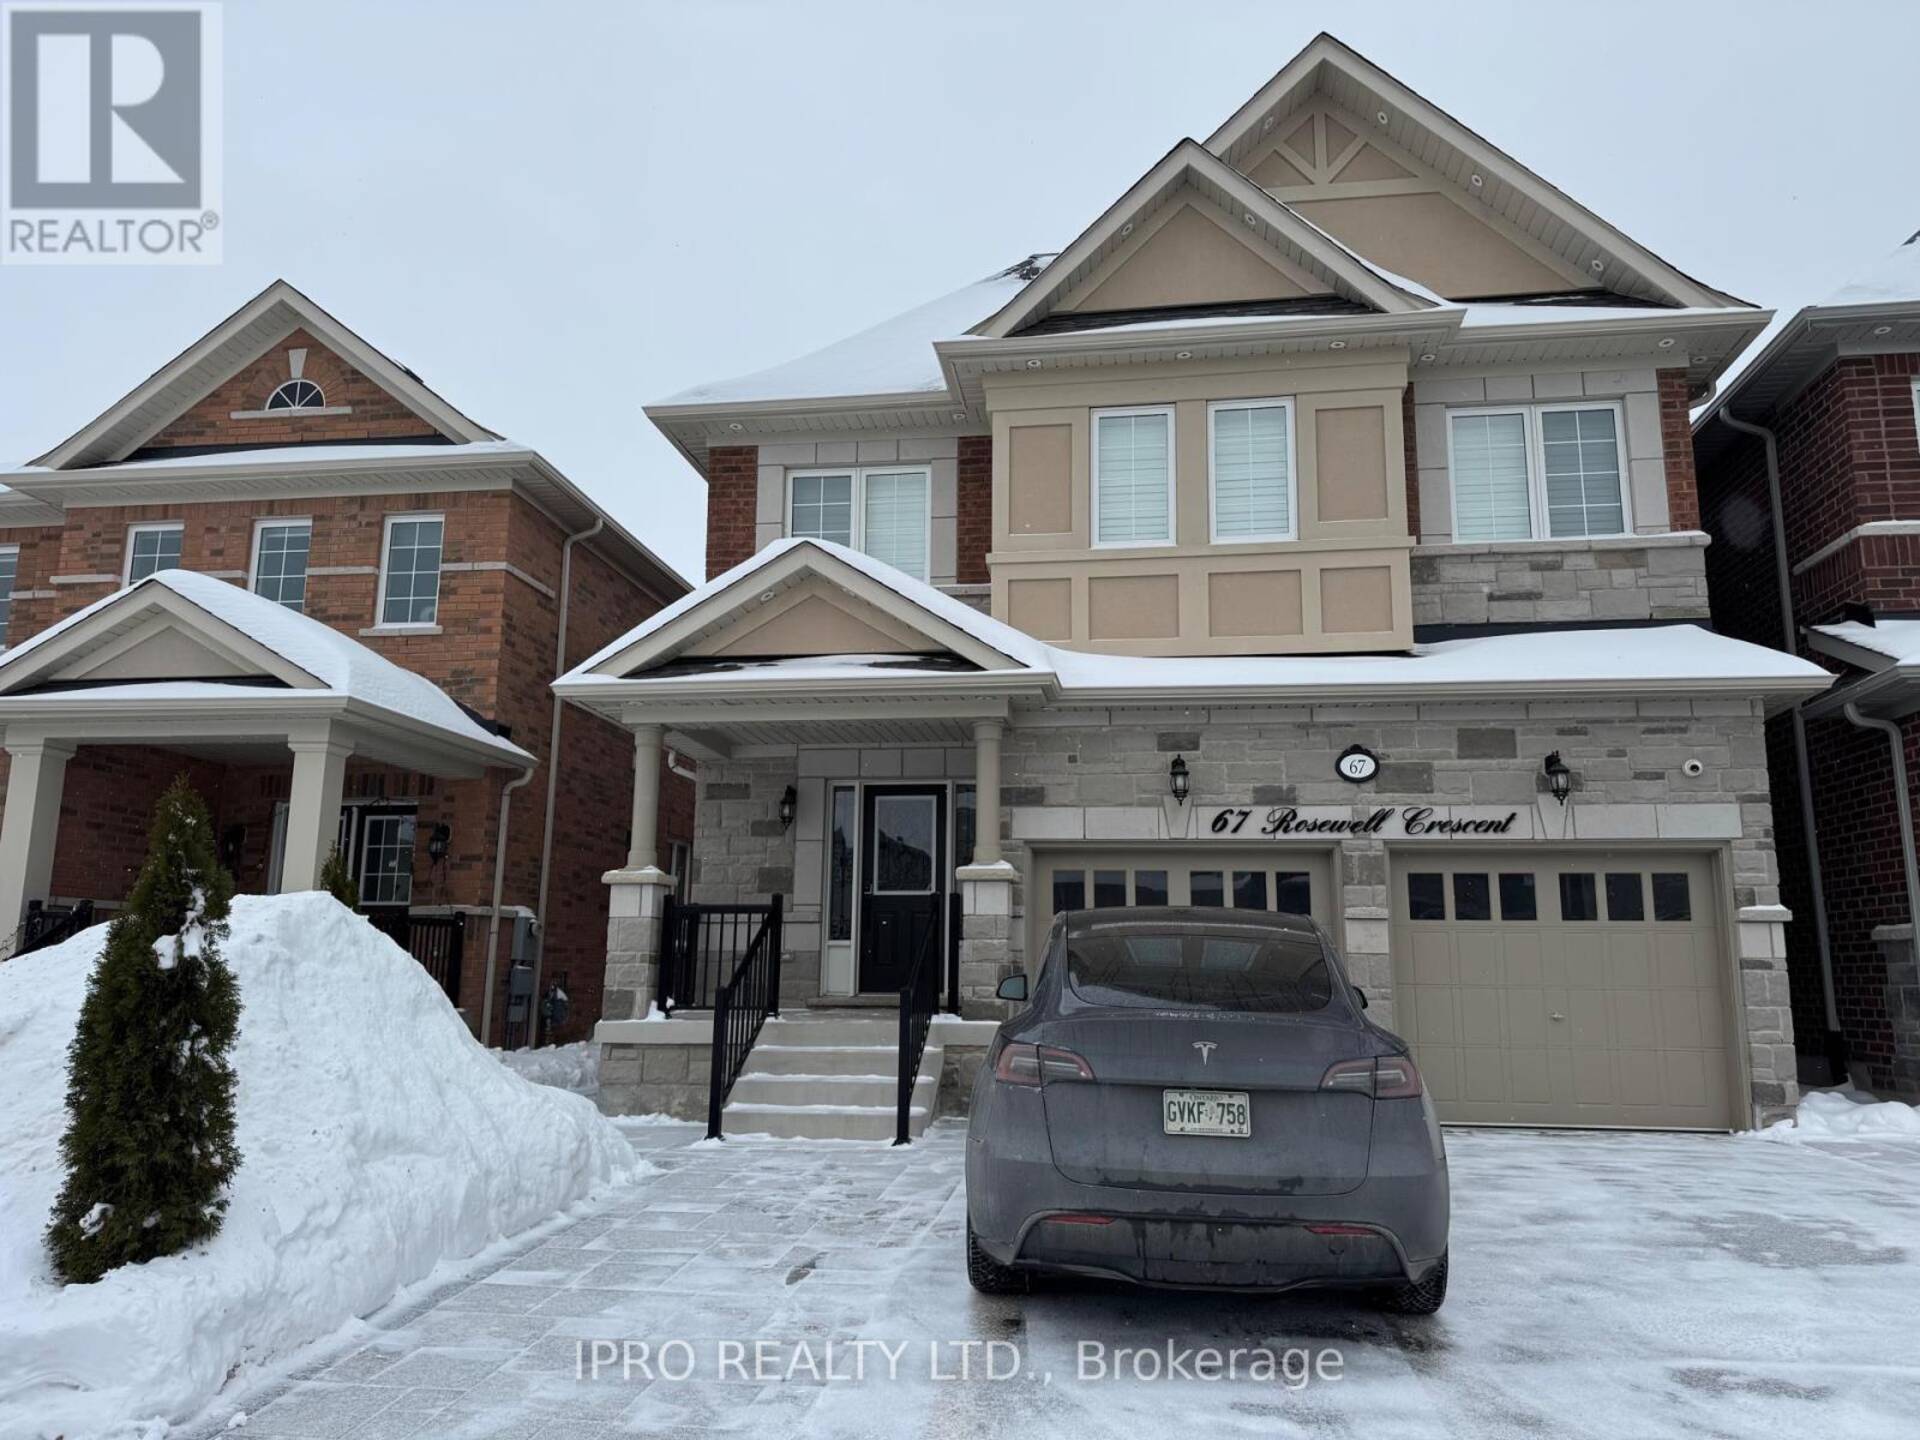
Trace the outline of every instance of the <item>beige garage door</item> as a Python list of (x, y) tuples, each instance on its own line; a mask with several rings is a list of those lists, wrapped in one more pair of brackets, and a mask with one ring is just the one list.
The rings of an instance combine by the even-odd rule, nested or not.
[(1032, 860), (1027, 902), (1029, 955), (1037, 956), (1054, 914), (1062, 910), (1129, 905), (1188, 905), (1307, 913), (1322, 923), (1338, 940), (1330, 851), (1273, 847), (1246, 851), (1205, 846), (1180, 849), (1039, 851)]
[(1724, 966), (1709, 858), (1643, 852), (1538, 854), (1397, 852), (1392, 855), (1395, 1016), (1445, 1120), (1480, 1123), (1724, 1129), (1731, 1123)]

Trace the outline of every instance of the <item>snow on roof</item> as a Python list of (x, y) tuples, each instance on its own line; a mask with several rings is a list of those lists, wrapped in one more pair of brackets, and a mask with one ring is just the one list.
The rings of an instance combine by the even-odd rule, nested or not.
[(1920, 233), (1916, 233), (1901, 245), (1852, 278), (1821, 302), (1821, 306), (1847, 306), (1920, 301), (1920, 242)]
[(1752, 322), (1758, 318), (1754, 309), (1747, 306), (1717, 307), (1664, 307), (1629, 305), (1532, 305), (1504, 303), (1468, 303), (1461, 322), (1461, 330), (1528, 325), (1547, 325), (1644, 319), (1649, 321), (1722, 317), (1735, 321)]
[[(486, 730), (433, 682), (388, 660), (361, 642), (312, 618), (225, 581), (186, 569), (162, 570), (98, 600), (0, 654), (0, 678), (25, 655), (145, 586), (161, 586), (228, 624), (320, 682), (326, 691), (495, 749), (505, 762), (533, 764), (533, 757), (509, 741)], [(203, 692), (221, 695), (234, 703), (285, 698), (286, 691), (241, 684), (164, 681), (99, 687), (89, 694), (123, 690), (152, 699), (200, 698)]]
[(942, 391), (946, 383), (932, 343), (959, 337), (1003, 306), (1028, 283), (1018, 265), (793, 360), (748, 374), (695, 386), (667, 398), (662, 405), (714, 404)]
[(408, 444), (357, 444), (272, 446), (121, 461), (110, 466), (90, 467), (77, 471), (58, 471), (42, 466), (22, 466), (6, 473), (18, 476), (65, 474), (90, 474), (102, 469), (127, 470), (197, 469), (294, 463), (317, 466), (348, 462), (423, 459), (439, 461), (487, 456), (532, 455), (532, 450), (514, 441), (503, 439), (455, 444), (426, 443)]
[(1904, 665), (1920, 663), (1920, 620), (1883, 620), (1870, 624), (1853, 621), (1809, 627), (1816, 633), (1886, 658), (1890, 663)]

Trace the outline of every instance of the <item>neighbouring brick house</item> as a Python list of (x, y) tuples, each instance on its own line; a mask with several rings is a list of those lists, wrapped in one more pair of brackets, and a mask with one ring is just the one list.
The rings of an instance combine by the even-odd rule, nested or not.
[[(779, 983), (787, 1007), (915, 1007), (930, 963), (948, 1007), (899, 1113), (891, 1069), (892, 1018), (787, 1024), (763, 1055), (701, 1017), (642, 1023), (655, 1000), (710, 1005), (727, 970), (690, 966), (687, 929), (658, 926), (667, 879), (640, 846), (613, 883), (602, 1079), (608, 1107), (699, 1111), (726, 1099), (729, 1125), (797, 1134), (892, 1134), (918, 1123), (990, 1035), (1001, 979), (1038, 963), (1058, 911), (1161, 902), (1307, 911), (1328, 927), (1379, 1016), (1406, 1034), (1445, 1119), (1495, 1123), (1741, 1128), (1791, 1109), (1797, 1095), (1764, 739), (1767, 712), (1830, 683), (1819, 667), (1708, 630), (1707, 560), (1687, 414), (1770, 317), (1673, 267), (1337, 41), (1321, 35), (1207, 139), (1181, 141), (1072, 241), (787, 365), (690, 389), (647, 412), (709, 484), (708, 583), (557, 683), (568, 699), (701, 762), (691, 895), (697, 904), (783, 904)], [(870, 1078), (795, 1084), (795, 1068), (845, 1063)]]
[[(1774, 717), (1767, 728), (1784, 901), (1794, 913), (1787, 935), (1795, 1029), (1807, 1078), (1824, 1082), (1851, 1074), (1873, 1089), (1920, 1095), (1920, 976), (1916, 976), (1911, 929), (1916, 896), (1900, 818), (1913, 807), (1912, 777), (1920, 773), (1920, 699), (1907, 672), (1920, 665), (1920, 268), (1920, 246), (1911, 239), (1875, 269), (1800, 313), (1714, 401), (1694, 427), (1715, 624), (1724, 633), (1793, 650), (1843, 677), (1830, 693)], [(1898, 724), (1910, 788), (1901, 794), (1884, 723)], [(1804, 764), (1813, 816), (1813, 847), (1798, 794)]]
[[(430, 683), (455, 709), (499, 747), (456, 734), (409, 766), (404, 716), (361, 727), (350, 705), (326, 736), (340, 763), (313, 762), (313, 807), (326, 849), (337, 840), (354, 869), (368, 914), (429, 957), (477, 1030), (485, 1012), (501, 1037), (510, 962), (539, 953), (543, 988), (563, 982), (572, 1004), (554, 1039), (585, 1035), (598, 1011), (606, 893), (599, 877), (626, 854), (633, 745), (621, 729), (578, 711), (556, 712), (550, 680), (683, 591), (686, 583), (535, 452), (485, 430), (287, 284), (277, 282), (48, 455), (4, 474), (0, 529), (6, 656), (0, 672), (8, 777), (32, 750), (42, 833), (9, 779), (0, 886), (9, 931), (25, 903), (114, 905), (140, 861), (153, 800), (174, 775), (186, 772), (209, 802), (225, 856), (245, 893), (310, 886), (317, 847), (298, 821), (301, 729), (280, 719), (263, 735), (234, 731), (247, 697), (215, 697), (198, 711), (179, 685), (303, 686), (299, 664), (276, 680), (283, 653), (242, 654), (226, 587), (321, 623), (344, 638), (346, 671), (379, 669), (368, 653)], [(692, 784), (663, 768), (657, 836), (665, 854), (691, 840)], [(503, 786), (521, 775), (507, 822), (494, 1002), (483, 993)], [(25, 643), (94, 606), (57, 637), (75, 655), (51, 671)], [(227, 584), (180, 594), (135, 583), (175, 567)], [(546, 820), (554, 720), (562, 718), (550, 849)], [(131, 651), (108, 654), (137, 619), (145, 629)], [(460, 968), (447, 974), (447, 946), (458, 929)], [(272, 632), (274, 613), (239, 610)], [(565, 589), (566, 655), (557, 653)]]

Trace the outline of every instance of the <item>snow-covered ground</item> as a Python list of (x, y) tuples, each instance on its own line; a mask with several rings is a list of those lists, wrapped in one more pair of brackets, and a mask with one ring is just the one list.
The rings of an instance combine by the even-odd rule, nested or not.
[[(1728, 1137), (1453, 1131), (1453, 1295), (1436, 1318), (1395, 1318), (1340, 1297), (1262, 1298), (1058, 1283), (1029, 1296), (982, 1298), (967, 1288), (962, 1263), (964, 1128), (944, 1121), (910, 1148), (749, 1140), (699, 1142), (700, 1126), (635, 1128), (657, 1172), (480, 1279), (451, 1288), (294, 1383), (244, 1396), (247, 1437), (537, 1437), (731, 1433), (858, 1440), (921, 1436), (1046, 1440), (1058, 1436), (1576, 1437), (1602, 1440), (1809, 1435), (1906, 1440), (1920, 1411), (1920, 1288), (1911, 1283), (1920, 1242), (1920, 1144), (1813, 1140), (1787, 1147)], [(1169, 1378), (1164, 1357), (1170, 1343), (1190, 1369), (1203, 1346), (1279, 1355), (1276, 1378)], [(590, 1379), (595, 1353), (616, 1358)]]
[(512, 1071), (528, 1081), (585, 1095), (596, 1094), (599, 1084), (599, 1046), (590, 1040), (569, 1044), (511, 1051), (497, 1050), (490, 1052)]
[(1779, 1122), (1757, 1133), (1758, 1138), (1793, 1143), (1849, 1139), (1872, 1140), (1908, 1140), (1920, 1142), (1920, 1107), (1877, 1099), (1871, 1095), (1851, 1088), (1810, 1091), (1803, 1095), (1795, 1119)]
[(56, 1145), (65, 1123), (66, 1047), (106, 931), (103, 927), (0, 966), (0, 1415), (0, 1436), (91, 1436), (155, 1416), (181, 1421), (345, 1325), (422, 1282), (443, 1283), (468, 1259), (585, 1201), (641, 1168), (625, 1139), (582, 1097), (521, 1080), (475, 1042), (424, 969), (374, 929), (323, 894), (235, 899), (225, 954), (239, 981), (243, 1010), (234, 1056), (240, 1165), (223, 1231), (202, 1249), (113, 1272), (96, 1285), (58, 1287), (40, 1239), (63, 1176)]

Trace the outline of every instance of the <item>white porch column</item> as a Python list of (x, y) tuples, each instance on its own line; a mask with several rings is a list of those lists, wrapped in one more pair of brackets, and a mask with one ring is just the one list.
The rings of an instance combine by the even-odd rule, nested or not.
[(996, 720), (975, 721), (976, 769), (975, 797), (976, 817), (973, 865), (996, 865), (1002, 859), (1000, 807), (1001, 789), (1001, 750), (1004, 722)]
[(3, 814), (0, 818), (0, 930), (10, 934), (20, 922), (28, 899), (48, 899), (66, 766), (76, 747), (46, 740), (20, 741), (7, 744), (10, 766)]
[(351, 743), (333, 738), (330, 732), (320, 738), (290, 738), (288, 744), (295, 757), (287, 819), (281, 887), (282, 894), (319, 889), (320, 872), (337, 841), (346, 762), (352, 751)]
[(663, 736), (663, 726), (644, 724), (634, 727), (634, 766), (630, 841), (626, 870), (633, 871), (655, 868), (657, 861), (657, 833)]

